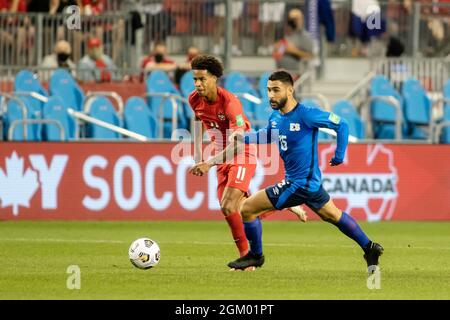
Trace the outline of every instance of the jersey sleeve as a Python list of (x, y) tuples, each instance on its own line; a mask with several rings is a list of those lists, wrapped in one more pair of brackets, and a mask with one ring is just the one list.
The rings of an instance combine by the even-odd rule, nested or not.
[(348, 128), (348, 124), (346, 120), (331, 112), (324, 111), (320, 109), (316, 108), (306, 108), (302, 114), (303, 116), (303, 120), (308, 127), (315, 128), (328, 128), (334, 130), (337, 134), (337, 148), (336, 146), (335, 156), (340, 159), (344, 159), (346, 148), (347, 148), (349, 132)]
[(242, 105), (238, 98), (234, 97), (230, 97), (225, 106), (225, 113), (229, 123), (229, 128), (232, 130), (241, 129), (245, 130), (246, 129), (246, 125), (243, 110)]
[(196, 93), (195, 91), (191, 93), (188, 97), (189, 106), (194, 110), (195, 109), (196, 99)]

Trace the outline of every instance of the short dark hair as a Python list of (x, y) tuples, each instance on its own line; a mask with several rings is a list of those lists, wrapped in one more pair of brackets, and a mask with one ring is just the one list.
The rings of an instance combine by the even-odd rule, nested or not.
[(281, 70), (282, 71), (276, 71), (271, 74), (269, 78), (270, 81), (280, 81), (286, 84), (293, 86), (294, 83), (291, 74), (285, 71)]
[(215, 57), (211, 55), (199, 55), (192, 60), (191, 65), (192, 69), (195, 70), (206, 70), (210, 73), (218, 78), (220, 78), (223, 74), (224, 69), (222, 63)]

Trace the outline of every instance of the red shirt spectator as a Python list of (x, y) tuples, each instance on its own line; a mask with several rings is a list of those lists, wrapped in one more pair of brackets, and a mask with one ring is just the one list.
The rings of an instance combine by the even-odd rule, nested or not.
[(104, 3), (103, 5), (104, 0), (82, 0), (83, 9), (83, 13), (89, 15), (98, 15), (104, 11)]
[[(27, 5), (26, 0), (20, 0), (14, 1), (16, 0), (0, 0), (0, 12), (7, 12), (5, 11), (12, 12), (27, 12)], [(15, 2), (17, 2), (16, 8), (15, 6)]]
[(141, 64), (142, 73), (140, 79), (142, 82), (144, 78), (144, 74), (150, 72), (154, 70), (162, 70), (167, 72), (171, 72), (175, 70), (177, 66), (177, 64), (167, 56), (167, 49), (164, 43), (160, 42), (155, 44), (155, 48), (152, 54), (144, 58)]

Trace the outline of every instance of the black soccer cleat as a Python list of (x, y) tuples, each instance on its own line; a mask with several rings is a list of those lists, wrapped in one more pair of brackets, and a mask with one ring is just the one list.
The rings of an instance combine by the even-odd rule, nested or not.
[(236, 270), (244, 270), (250, 267), (261, 267), (264, 263), (265, 260), (264, 255), (257, 255), (250, 252), (248, 254), (233, 261), (228, 263), (228, 267), (229, 267)]
[(365, 254), (364, 255), (364, 259), (366, 260), (368, 268), (369, 268), (369, 273), (373, 273), (375, 271), (373, 267), (372, 269), (371, 266), (378, 266), (379, 262), (379, 258), (382, 254), (384, 250), (384, 248), (379, 244), (374, 242), (370, 242), (370, 244), (365, 248), (364, 249)]

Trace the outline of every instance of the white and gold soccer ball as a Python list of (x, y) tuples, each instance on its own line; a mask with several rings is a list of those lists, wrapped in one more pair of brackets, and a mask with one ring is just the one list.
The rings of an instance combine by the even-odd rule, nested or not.
[(134, 241), (133, 241), (129, 249), (129, 257), (132, 264), (136, 267), (140, 269), (149, 269), (157, 265), (160, 259), (160, 249), (158, 244), (154, 240), (147, 238), (140, 238)]

